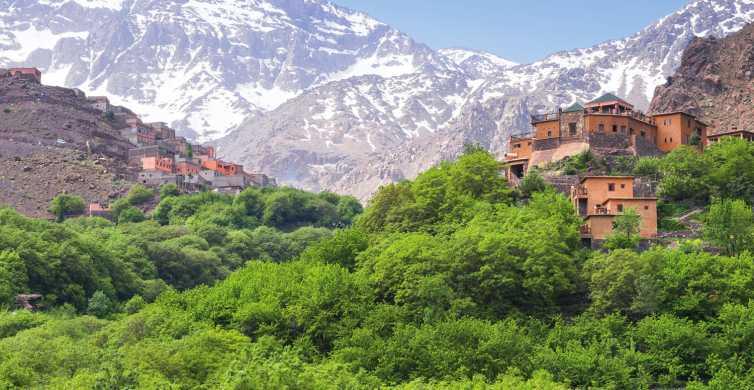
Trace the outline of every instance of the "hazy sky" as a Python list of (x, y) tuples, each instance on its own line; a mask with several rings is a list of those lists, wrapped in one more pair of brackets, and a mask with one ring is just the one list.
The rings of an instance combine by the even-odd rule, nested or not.
[(681, 8), (688, 1), (679, 0), (581, 1), (527, 0), (333, 0), (338, 4), (364, 12), (408, 34), (418, 41), (435, 48), (456, 47), (485, 50), (517, 62), (531, 62), (557, 51), (591, 46), (606, 40), (623, 37), (636, 32), (656, 20)]

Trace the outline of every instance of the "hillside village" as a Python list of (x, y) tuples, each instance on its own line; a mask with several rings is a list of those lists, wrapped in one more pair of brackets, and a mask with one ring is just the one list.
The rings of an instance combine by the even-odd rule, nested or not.
[[(168, 184), (175, 184), (184, 194), (205, 190), (227, 193), (237, 193), (247, 187), (267, 187), (276, 185), (276, 180), (264, 174), (247, 172), (242, 165), (217, 159), (214, 147), (190, 143), (185, 137), (176, 136), (175, 130), (162, 122), (144, 123), (137, 114), (126, 108), (111, 104), (106, 96), (87, 96), (82, 90), (43, 86), (43, 74), (36, 68), (22, 68), (0, 69), (0, 81), (9, 85), (0, 101), (4, 106), (4, 121), (0, 121), (0, 132), (14, 145), (28, 145), (32, 148), (46, 147), (48, 155), (50, 149), (79, 149), (91, 156), (98, 154), (111, 161), (109, 170), (121, 172), (111, 180), (123, 180), (129, 183), (138, 183), (155, 188)], [(106, 197), (91, 195), (85, 196), (89, 202), (89, 215), (107, 213), (109, 200), (117, 194)], [(49, 106), (88, 115), (86, 119), (79, 115), (73, 115), (70, 121), (52, 116), (46, 126), (40, 113), (50, 112)], [(36, 134), (30, 124), (20, 123), (8, 116), (21, 114), (27, 122), (38, 118), (41, 134)], [(83, 171), (78, 174), (82, 183), (93, 181), (93, 173)], [(88, 184), (89, 188), (102, 186), (102, 182)], [(24, 158), (15, 157), (20, 163)], [(60, 130), (49, 131), (58, 126)]]
[[(657, 156), (670, 152), (683, 145), (692, 146), (703, 150), (707, 146), (727, 137), (735, 137), (754, 142), (754, 132), (736, 128), (714, 130), (690, 113), (679, 111), (647, 115), (616, 95), (608, 93), (583, 105), (578, 103), (556, 111), (531, 116), (532, 131), (526, 134), (512, 135), (509, 140), (509, 149), (505, 156), (506, 179), (516, 187), (530, 170), (544, 168), (552, 164), (582, 153), (591, 153), (608, 161), (623, 156)], [(598, 247), (612, 232), (615, 218), (629, 209), (634, 209), (641, 218), (640, 237), (646, 241), (658, 238), (658, 216), (655, 183), (631, 176), (612, 176), (589, 173), (581, 175), (564, 175), (559, 173), (545, 177), (549, 182), (568, 194), (578, 213), (585, 221), (581, 229), (582, 239), (587, 246)]]

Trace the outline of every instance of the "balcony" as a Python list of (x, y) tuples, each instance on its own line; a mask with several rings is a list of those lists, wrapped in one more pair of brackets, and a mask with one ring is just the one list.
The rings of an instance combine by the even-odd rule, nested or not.
[(538, 114), (531, 115), (531, 119), (532, 123), (536, 123), (540, 122), (551, 121), (559, 120), (560, 115), (557, 111), (552, 113)]
[(591, 228), (588, 224), (583, 224), (585, 225), (581, 225), (580, 230), (580, 234), (583, 236), (591, 236), (592, 233)]
[(572, 187), (572, 191), (573, 197), (582, 198), (587, 198), (588, 196), (588, 191), (586, 187), (582, 185), (576, 185)]

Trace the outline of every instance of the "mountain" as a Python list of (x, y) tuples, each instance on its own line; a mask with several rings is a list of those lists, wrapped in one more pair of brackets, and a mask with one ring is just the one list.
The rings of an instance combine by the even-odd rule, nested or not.
[(505, 69), (510, 68), (518, 64), (512, 61), (502, 58), (490, 53), (465, 49), (455, 48), (439, 49), (438, 52), (451, 60), (459, 66), (471, 77), (476, 79), (489, 77), (495, 74), (499, 73)]
[(531, 64), (515, 64), (487, 53), (460, 49), (433, 50), (393, 28), (366, 15), (320, 0), (0, 0), (0, 66), (33, 65), (45, 70), (45, 82), (79, 88), (90, 94), (104, 94), (144, 115), (145, 119), (167, 121), (184, 134), (201, 141), (216, 140), (221, 155), (280, 178), (285, 183), (313, 190), (327, 189), (367, 198), (380, 184), (411, 177), (440, 160), (455, 157), (466, 142), (479, 143), (502, 156), (509, 133), (528, 131), (529, 114), (613, 91), (646, 109), (654, 91), (679, 65), (683, 50), (695, 36), (726, 36), (754, 20), (754, 0), (696, 0), (630, 37), (585, 48), (559, 52)]
[(697, 0), (627, 38), (602, 43), (593, 47), (560, 52), (531, 64), (506, 66), (484, 73), (468, 52), (450, 50), (439, 51), (457, 67), (422, 66), (416, 73), (387, 78), (378, 76), (360, 77), (337, 81), (308, 90), (274, 110), (248, 119), (234, 132), (218, 142), (220, 153), (281, 178), (283, 182), (313, 190), (325, 189), (354, 194), (365, 200), (381, 184), (412, 177), (438, 161), (455, 157), (466, 143), (479, 143), (502, 157), (509, 134), (529, 131), (529, 114), (580, 101), (586, 101), (606, 92), (617, 93), (641, 108), (647, 109), (655, 88), (679, 66), (684, 48), (697, 36), (724, 37), (754, 20), (754, 0)]
[(754, 130), (754, 23), (722, 39), (713, 38), (696, 38), (685, 51), (680, 66), (667, 83), (658, 87), (650, 109), (654, 112), (687, 111), (697, 115), (712, 126), (717, 132), (728, 131), (734, 128), (745, 130)]
[(46, 83), (80, 88), (88, 93), (112, 96), (115, 103), (126, 105), (147, 115), (145, 119), (167, 121), (186, 135), (202, 140), (220, 137), (246, 119), (268, 111), (309, 88), (332, 81), (368, 74), (390, 77), (416, 73), (422, 66), (456, 67), (451, 61), (394, 29), (367, 16), (324, 1), (312, 0), (184, 0), (170, 1), (148, 0), (0, 0), (0, 66), (32, 65), (44, 70)]

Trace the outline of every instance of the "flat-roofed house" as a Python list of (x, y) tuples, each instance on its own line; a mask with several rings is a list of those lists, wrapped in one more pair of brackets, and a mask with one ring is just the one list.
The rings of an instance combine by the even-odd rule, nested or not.
[(593, 245), (607, 238), (612, 232), (614, 218), (629, 209), (633, 209), (641, 216), (640, 231), (640, 238), (645, 239), (651, 239), (657, 237), (657, 197), (638, 197), (635, 192), (635, 178), (631, 176), (587, 176), (582, 178), (579, 185), (572, 187), (570, 197), (578, 213), (584, 220), (581, 233), (583, 239), (587, 240)]

